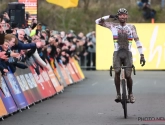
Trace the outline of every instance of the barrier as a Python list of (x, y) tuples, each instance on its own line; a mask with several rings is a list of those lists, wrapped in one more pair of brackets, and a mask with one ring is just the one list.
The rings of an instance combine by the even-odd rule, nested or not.
[(79, 65), (77, 60), (74, 59), (76, 66), (80, 74), (82, 81), (85, 77)]
[(10, 92), (10, 93), (12, 96), (15, 102), (18, 109), (20, 110), (27, 107), (28, 105), (28, 103), (21, 89), (19, 84), (14, 75), (14, 73), (13, 75), (10, 71), (9, 73), (8, 71), (7, 76), (4, 76), (5, 81), (8, 88)]
[(49, 69), (48, 74), (51, 81), (54, 87), (57, 92), (58, 94), (58, 92), (62, 92), (64, 89), (65, 88), (61, 85), (60, 84), (58, 80), (53, 72), (53, 71), (49, 63), (47, 62), (48, 67), (49, 65)]
[(78, 82), (80, 79), (81, 81), (80, 76), (77, 69), (73, 60), (73, 58), (70, 58), (69, 63), (70, 61), (71, 66), (73, 69), (78, 79)]
[[(18, 109), (12, 97), (6, 84), (3, 77), (1, 78), (2, 84), (2, 88), (3, 92), (1, 91), (0, 90), (0, 95), (1, 99), (3, 102), (6, 110), (8, 114), (11, 114), (17, 111)], [(3, 110), (3, 105), (2, 107), (0, 103), (0, 108), (1, 106)], [(2, 116), (1, 114), (0, 116)]]
[(72, 60), (70, 57), (70, 63), (66, 65), (61, 64), (63, 63), (58, 63), (55, 59), (56, 67), (56, 68), (48, 64), (47, 64), (49, 67), (49, 71), (45, 71), (44, 69), (39, 68), (41, 74), (37, 74), (34, 68), (30, 64), (29, 68), (24, 70), (18, 69), (17, 70), (15, 74), (10, 73), (12, 72), (7, 73), (7, 75), (2, 77), (1, 79), (2, 83), (2, 90), (0, 90), (0, 118), (2, 118), (7, 115), (12, 114), (17, 111), (21, 111), (26, 108), (30, 109), (29, 106), (33, 106), (36, 102), (42, 102), (42, 100), (53, 96), (60, 93), (60, 92), (63, 93), (65, 87), (76, 82), (78, 82), (84, 79), (85, 77), (80, 67), (73, 57)]
[[(25, 74), (25, 76), (28, 75), (31, 81), (31, 83), (35, 84), (34, 85), (32, 89), (31, 89), (33, 94), (32, 94), (35, 99), (36, 97), (36, 102), (40, 101), (42, 99), (42, 95), (40, 94), (39, 89), (35, 80), (32, 74), (33, 73), (27, 73), (29, 74)], [(26, 78), (27, 80), (27, 77)]]
[(49, 92), (46, 90), (47, 88), (46, 84), (42, 76), (40, 75), (42, 74), (38, 75), (37, 74), (31, 65), (30, 67), (29, 67), (36, 82), (39, 90), (42, 96), (42, 99), (44, 99), (48, 97), (49, 97), (50, 92)]
[(79, 62), (78, 62), (81, 68), (84, 69), (91, 70), (89, 69), (94, 69), (97, 67), (94, 65), (95, 55), (97, 54), (89, 52), (88, 51), (88, 55), (84, 56), (81, 56)]
[(59, 63), (57, 64), (59, 68), (59, 69), (61, 72), (61, 74), (67, 85), (71, 84), (70, 83), (70, 80), (66, 73), (64, 67), (62, 66), (64, 65)]
[(79, 79), (80, 80), (82, 80), (81, 74), (77, 66), (76, 61), (74, 58), (71, 58), (72, 64), (74, 68), (75, 72), (76, 72)]
[(0, 111), (0, 116), (3, 120), (3, 116), (4, 116), (8, 114), (2, 101), (1, 96), (0, 99), (0, 108), (1, 106)]
[(53, 86), (46, 71), (41, 69), (40, 70), (42, 78), (43, 76), (44, 82), (45, 87), (48, 87), (46, 88), (49, 92), (49, 97), (54, 95), (55, 93), (56, 95), (56, 91)]
[(35, 100), (32, 96), (31, 91), (24, 76), (22, 75), (18, 76), (16, 76), (18, 83), (19, 83), (23, 93), (28, 103), (28, 105), (30, 105), (34, 103), (35, 101)]
[(29, 69), (21, 70), (22, 69), (17, 69), (15, 74), (19, 84), (21, 85), (21, 81), (22, 82), (20, 78), (21, 77), (23, 77), (24, 81), (23, 79), (24, 82), (22, 84), (25, 82), (25, 84), (27, 84), (30, 89), (31, 96), (33, 97), (34, 101), (33, 103), (41, 100), (42, 98), (42, 97), (39, 91), (36, 83), (32, 74)]
[(62, 74), (62, 72), (59, 65), (57, 61), (55, 59), (55, 66), (56, 64), (55, 73), (56, 75), (61, 82), (61, 84), (65, 87), (67, 87), (67, 84), (65, 79)]
[[(144, 49), (144, 53), (146, 61), (146, 65), (143, 67), (141, 67), (140, 62), (140, 56), (137, 48), (135, 42), (132, 43), (132, 50), (133, 58), (133, 62), (137, 70), (163, 70), (165, 69), (164, 65), (165, 61), (165, 39), (164, 34), (165, 24), (159, 24), (153, 23), (155, 24), (133, 24), (136, 26), (137, 32), (141, 42), (143, 45)], [(111, 64), (112, 66), (112, 60), (114, 48), (113, 40), (111, 31), (107, 28), (102, 27), (98, 25), (96, 25), (96, 50), (97, 53), (96, 58), (96, 69), (99, 70), (109, 70)]]
[(70, 74), (74, 82), (78, 82), (79, 79), (78, 78), (75, 72), (70, 63), (69, 61), (69, 64), (67, 66), (68, 70), (69, 68)]

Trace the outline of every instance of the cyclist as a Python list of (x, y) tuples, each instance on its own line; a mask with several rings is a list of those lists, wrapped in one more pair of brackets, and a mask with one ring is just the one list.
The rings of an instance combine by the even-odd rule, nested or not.
[[(133, 39), (136, 43), (137, 48), (140, 54), (140, 62), (141, 66), (144, 66), (145, 64), (145, 60), (143, 50), (143, 48), (136, 31), (136, 27), (134, 25), (126, 23), (128, 16), (128, 11), (124, 8), (120, 8), (117, 13), (117, 15), (111, 15), (105, 16), (101, 18), (95, 20), (96, 24), (98, 24), (104, 27), (109, 28), (112, 32), (114, 44), (113, 62), (113, 66), (115, 71), (115, 78), (114, 78), (117, 94), (115, 101), (118, 103), (119, 102), (121, 102), (120, 83), (120, 73), (121, 71), (119, 67), (122, 65), (129, 66), (127, 67), (132, 67), (133, 63), (132, 60), (132, 56), (131, 47)], [(125, 71), (125, 77), (127, 81), (128, 95), (128, 101), (132, 103), (136, 102), (135, 101), (135, 97), (133, 95), (132, 89), (133, 81), (131, 77), (132, 68), (126, 68)], [(108, 22), (104, 20), (106, 20), (110, 18), (118, 19), (119, 23)], [(115, 68), (116, 67), (118, 68)]]

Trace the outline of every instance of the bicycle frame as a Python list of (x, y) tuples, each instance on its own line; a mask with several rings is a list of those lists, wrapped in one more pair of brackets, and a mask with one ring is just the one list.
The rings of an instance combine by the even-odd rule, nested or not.
[[(125, 76), (125, 69), (121, 67), (121, 71), (120, 80), (120, 85), (121, 89), (120, 89), (123, 94), (122, 87), (122, 80), (125, 80), (126, 81)], [(126, 88), (126, 94), (127, 92), (127, 86)], [(127, 82), (124, 83), (128, 84), (127, 83)]]
[[(134, 76), (135, 74), (135, 68), (132, 64), (132, 67), (123, 66), (119, 67), (114, 67), (116, 68), (120, 68), (121, 69), (120, 80), (120, 84), (122, 96), (121, 103), (123, 107), (125, 120), (127, 117), (127, 103), (129, 103), (127, 100), (127, 96), (128, 92), (127, 91), (127, 86), (126, 88), (127, 84), (125, 77), (125, 68), (133, 68)], [(112, 76), (112, 68), (113, 68), (111, 65), (110, 70), (110, 76)]]
[(121, 68), (121, 80), (124, 79), (125, 79), (125, 72), (124, 68)]
[[(125, 77), (125, 68), (133, 68), (134, 76), (136, 73), (135, 72), (135, 68), (133, 64), (132, 67), (123, 66), (119, 67), (114, 67), (116, 68), (120, 68), (121, 70), (120, 81), (125, 80), (126, 80)], [(113, 67), (111, 65), (110, 70), (110, 76), (112, 76), (112, 71)], [(126, 88), (127, 90), (127, 87)]]
[[(132, 67), (123, 66), (119, 67), (114, 67), (117, 68), (121, 68), (121, 74), (124, 74), (124, 75), (121, 76), (125, 79), (125, 75), (126, 74), (122, 72), (126, 71), (123, 69), (128, 68), (132, 68), (133, 70), (134, 75), (136, 75), (135, 68), (135, 66), (133, 64)], [(111, 65), (110, 70), (110, 75), (112, 78), (112, 71), (113, 67)]]

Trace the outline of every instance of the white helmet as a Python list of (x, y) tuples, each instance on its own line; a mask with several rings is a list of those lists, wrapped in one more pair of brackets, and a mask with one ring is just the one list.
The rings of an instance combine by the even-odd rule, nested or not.
[(128, 15), (128, 11), (124, 8), (120, 8), (117, 13), (118, 16), (120, 14), (123, 13)]

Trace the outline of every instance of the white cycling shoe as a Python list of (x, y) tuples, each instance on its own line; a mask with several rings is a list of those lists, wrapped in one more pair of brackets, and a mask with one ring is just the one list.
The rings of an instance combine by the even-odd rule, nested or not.
[(135, 103), (135, 96), (134, 98), (133, 94), (129, 94), (131, 95), (128, 95), (128, 99), (130, 102), (131, 103)]

